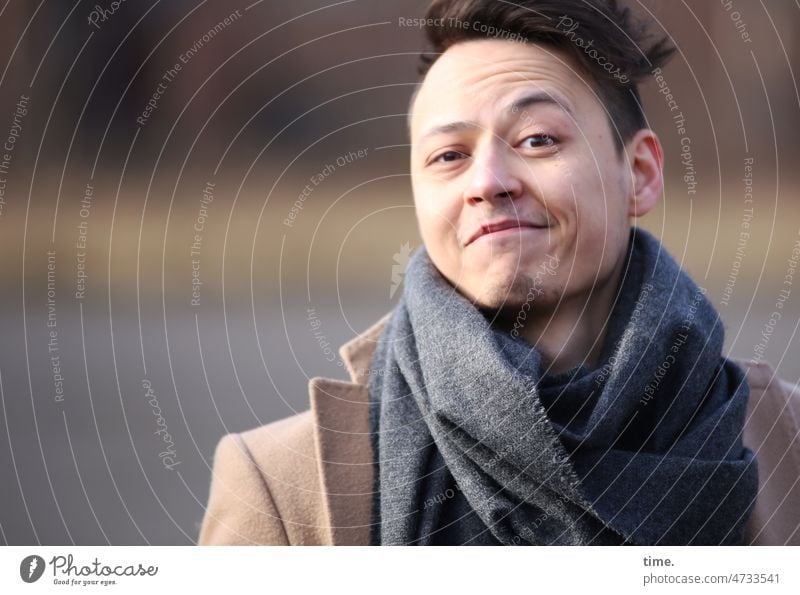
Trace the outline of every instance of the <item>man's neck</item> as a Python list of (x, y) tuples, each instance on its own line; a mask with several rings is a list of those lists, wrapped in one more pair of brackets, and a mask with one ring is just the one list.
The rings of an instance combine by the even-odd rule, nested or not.
[(589, 297), (563, 301), (556, 310), (545, 315), (537, 317), (535, 311), (520, 332), (520, 336), (536, 347), (541, 354), (549, 375), (567, 371), (582, 363), (591, 369), (595, 368), (599, 365), (614, 303), (620, 286), (625, 258), (620, 258), (614, 270), (604, 284), (595, 286)]

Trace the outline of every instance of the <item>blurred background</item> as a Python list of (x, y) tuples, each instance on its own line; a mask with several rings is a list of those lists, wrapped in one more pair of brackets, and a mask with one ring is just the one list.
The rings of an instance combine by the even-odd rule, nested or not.
[[(194, 544), (207, 498), (213, 449), (223, 434), (248, 429), (308, 408), (307, 379), (316, 376), (347, 378), (336, 349), (392, 308), (401, 292), (396, 278), (410, 252), (419, 246), (408, 173), (407, 107), (416, 82), (416, 54), (422, 47), (421, 31), (400, 25), (400, 18), (422, 17), (427, 1), (220, 1), (146, 0), (73, 2), (6, 0), (0, 7), (0, 284), (0, 478), (0, 542), (12, 545)], [(782, 320), (762, 340), (800, 233), (798, 67), (800, 63), (800, 5), (783, 0), (715, 2), (642, 1), (629, 4), (673, 38), (680, 51), (663, 75), (685, 118), (686, 134), (680, 134), (655, 80), (642, 87), (646, 112), (665, 147), (667, 183), (661, 206), (640, 223), (658, 235), (708, 295), (725, 319), (728, 354), (749, 359), (763, 355), (787, 381), (800, 379), (800, 286), (786, 298)], [(689, 137), (694, 179), (687, 181), (681, 139)]]

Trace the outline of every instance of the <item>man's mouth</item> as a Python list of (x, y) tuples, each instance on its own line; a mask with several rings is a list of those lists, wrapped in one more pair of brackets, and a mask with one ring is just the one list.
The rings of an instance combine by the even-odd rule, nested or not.
[(481, 238), (489, 236), (494, 237), (499, 237), (503, 235), (511, 235), (526, 230), (546, 229), (548, 226), (532, 220), (515, 218), (506, 218), (483, 224), (472, 233), (465, 245), (469, 245)]

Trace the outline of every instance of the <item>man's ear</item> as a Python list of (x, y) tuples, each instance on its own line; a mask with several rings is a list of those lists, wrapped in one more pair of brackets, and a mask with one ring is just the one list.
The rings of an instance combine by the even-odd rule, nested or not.
[(648, 213), (655, 205), (663, 193), (663, 151), (657, 135), (651, 129), (640, 129), (626, 145), (626, 152), (629, 162), (632, 185), (629, 197), (629, 210), (628, 215), (632, 217), (640, 217)]

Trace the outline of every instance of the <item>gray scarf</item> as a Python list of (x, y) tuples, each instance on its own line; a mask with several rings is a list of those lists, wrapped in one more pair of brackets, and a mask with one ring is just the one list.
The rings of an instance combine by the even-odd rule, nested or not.
[(376, 469), (372, 544), (417, 544), (547, 544), (739, 544), (757, 489), (757, 468), (753, 453), (742, 446), (741, 433), (749, 391), (741, 369), (721, 355), (724, 328), (716, 311), (696, 285), (648, 232), (632, 229), (624, 275), (598, 367), (592, 371), (583, 364), (556, 376), (545, 375), (541, 355), (532, 345), (497, 325), (456, 291), (432, 264), (423, 246), (413, 256), (406, 271), (404, 292), (377, 344), (370, 374), (371, 422)]

